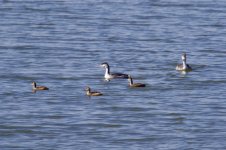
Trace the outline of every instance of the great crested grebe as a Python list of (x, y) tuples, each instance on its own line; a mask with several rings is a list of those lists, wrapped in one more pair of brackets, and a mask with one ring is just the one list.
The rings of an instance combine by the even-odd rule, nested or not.
[(91, 92), (91, 88), (90, 87), (86, 87), (85, 92), (86, 90), (86, 95), (89, 96), (99, 96), (104, 95), (100, 92), (95, 91)]
[(48, 90), (50, 89), (44, 86), (38, 86), (37, 87), (36, 82), (32, 82), (32, 89), (35, 90)]
[(130, 88), (131, 87), (145, 87), (147, 85), (140, 83), (133, 83), (133, 80), (131, 76), (129, 74), (128, 79)]
[(109, 67), (108, 63), (105, 62), (100, 65), (105, 68), (105, 75), (104, 76), (105, 80), (109, 81), (110, 79), (117, 78), (122, 78), (127, 79), (128, 78), (128, 74), (116, 73), (110, 73), (110, 65)]
[(181, 57), (182, 61), (182, 64), (178, 64), (176, 67), (176, 70), (181, 71), (190, 71), (193, 69), (187, 64), (186, 63), (186, 53), (183, 53)]

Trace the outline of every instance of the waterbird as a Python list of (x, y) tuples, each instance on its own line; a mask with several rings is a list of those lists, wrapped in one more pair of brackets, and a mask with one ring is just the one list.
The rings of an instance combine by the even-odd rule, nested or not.
[(178, 64), (176, 67), (176, 70), (179, 71), (191, 71), (192, 69), (186, 62), (186, 53), (183, 53), (181, 57), (182, 61), (182, 64)]
[(88, 96), (102, 96), (103, 94), (102, 93), (97, 91), (92, 91), (91, 93), (91, 88), (90, 87), (86, 87), (85, 89), (87, 97)]
[(32, 89), (35, 90), (48, 90), (50, 89), (44, 86), (37, 86), (36, 82), (32, 82)]
[(132, 75), (128, 75), (129, 86), (132, 87), (145, 87), (146, 85), (142, 83), (133, 83), (133, 80), (131, 76)]
[(117, 78), (121, 78), (128, 79), (128, 74), (118, 73), (110, 73), (110, 67), (108, 63), (106, 62), (105, 62), (100, 65), (104, 68), (105, 68), (105, 75), (104, 76), (105, 80), (109, 81), (110, 79)]

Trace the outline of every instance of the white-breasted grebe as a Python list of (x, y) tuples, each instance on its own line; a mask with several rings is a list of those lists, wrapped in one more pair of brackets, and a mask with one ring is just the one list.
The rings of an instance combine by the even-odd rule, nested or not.
[(50, 89), (44, 86), (37, 86), (36, 82), (32, 82), (32, 90), (36, 90), (34, 91), (39, 90), (48, 90)]
[(109, 81), (110, 79), (117, 78), (122, 78), (127, 79), (128, 78), (128, 74), (118, 73), (110, 73), (110, 65), (109, 67), (108, 63), (105, 62), (100, 65), (105, 68), (105, 75), (104, 76), (105, 80)]
[(145, 87), (147, 85), (140, 83), (133, 83), (133, 80), (131, 76), (129, 74), (128, 79), (130, 88), (131, 87)]
[(104, 95), (100, 92), (94, 91), (91, 92), (91, 88), (90, 87), (86, 87), (85, 92), (86, 90), (86, 95), (89, 96), (101, 96)]
[(183, 53), (181, 57), (182, 59), (182, 64), (178, 64), (176, 67), (176, 70), (179, 71), (191, 71), (192, 69), (186, 62), (186, 53)]

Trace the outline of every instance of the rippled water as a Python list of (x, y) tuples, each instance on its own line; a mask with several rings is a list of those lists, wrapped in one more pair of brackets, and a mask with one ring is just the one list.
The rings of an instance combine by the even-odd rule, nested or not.
[[(60, 149), (148, 149), (168, 150), (199, 149), (205, 150), (226, 149), (226, 91), (226, 65), (225, 61), (226, 47), (226, 3), (222, 0), (190, 0), (186, 1), (174, 0), (114, 0), (109, 1), (97, 0), (56, 0), (48, 1), (16, 0), (0, 0), (0, 79), (1, 83), (0, 94), (0, 149)], [(147, 83), (148, 87), (140, 89), (129, 88), (126, 80), (114, 80), (107, 82), (103, 81), (104, 70), (99, 65), (103, 62), (109, 62), (112, 71), (132, 74), (135, 82)], [(193, 71), (186, 74), (181, 74), (175, 70), (176, 64), (181, 62), (180, 58), (181, 52), (187, 52), (188, 63), (193, 67)], [(88, 98), (85, 94), (84, 88), (89, 85), (93, 89), (103, 92), (105, 96)], [(31, 81), (35, 81), (40, 85), (44, 85), (50, 88), (50, 91), (31, 92)]]

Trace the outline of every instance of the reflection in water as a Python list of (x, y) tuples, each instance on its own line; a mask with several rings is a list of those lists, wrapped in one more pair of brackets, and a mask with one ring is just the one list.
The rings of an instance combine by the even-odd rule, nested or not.
[(185, 76), (188, 72), (186, 71), (180, 71), (181, 74)]

